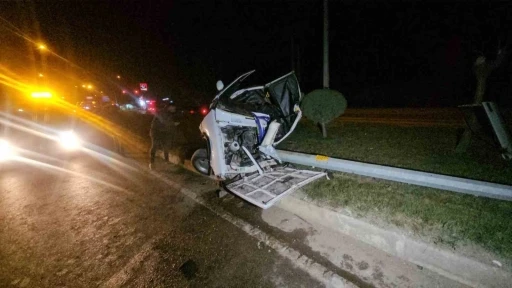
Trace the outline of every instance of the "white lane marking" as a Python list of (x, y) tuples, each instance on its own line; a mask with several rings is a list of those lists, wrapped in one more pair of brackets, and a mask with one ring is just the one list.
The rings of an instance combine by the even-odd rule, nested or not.
[(139, 252), (133, 257), (130, 260), (124, 267), (110, 278), (107, 282), (103, 283), (100, 287), (105, 288), (116, 287), (120, 287), (124, 285), (130, 279), (132, 275), (137, 269), (141, 267), (144, 261), (152, 252), (154, 246), (163, 236), (155, 236), (149, 241), (144, 244)]

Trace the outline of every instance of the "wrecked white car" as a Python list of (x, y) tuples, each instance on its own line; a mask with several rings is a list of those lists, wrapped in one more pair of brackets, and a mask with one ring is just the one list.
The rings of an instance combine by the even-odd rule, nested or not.
[(229, 191), (262, 208), (267, 208), (284, 195), (324, 175), (320, 172), (297, 170), (283, 167), (274, 147), (291, 134), (295, 128), (302, 115), (300, 108), (301, 94), (297, 78), (293, 72), (285, 75), (263, 86), (247, 87), (242, 86), (244, 80), (255, 71), (251, 71), (242, 75), (225, 88), (221, 81), (217, 82), (218, 93), (211, 104), (210, 111), (200, 124), (200, 130), (206, 140), (206, 148), (197, 150), (192, 157), (192, 164), (197, 171), (206, 175), (211, 175), (222, 182), (224, 188)]

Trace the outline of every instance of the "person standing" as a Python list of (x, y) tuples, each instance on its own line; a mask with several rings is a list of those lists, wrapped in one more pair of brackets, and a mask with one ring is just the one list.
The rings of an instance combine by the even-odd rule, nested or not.
[(150, 134), (151, 139), (152, 143), (150, 153), (150, 161), (149, 168), (154, 170), (155, 162), (155, 158), (157, 149), (162, 149), (164, 153), (165, 162), (169, 162), (169, 150), (176, 135), (176, 127), (179, 123), (175, 122), (173, 115), (176, 111), (176, 107), (174, 105), (170, 104), (158, 110), (154, 117), (151, 125)]

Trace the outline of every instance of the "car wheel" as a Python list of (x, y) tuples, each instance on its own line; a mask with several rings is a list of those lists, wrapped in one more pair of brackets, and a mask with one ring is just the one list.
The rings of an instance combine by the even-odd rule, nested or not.
[(195, 169), (200, 173), (205, 175), (209, 175), (209, 167), (210, 165), (207, 152), (206, 149), (198, 149), (193, 155), (191, 159), (192, 164)]

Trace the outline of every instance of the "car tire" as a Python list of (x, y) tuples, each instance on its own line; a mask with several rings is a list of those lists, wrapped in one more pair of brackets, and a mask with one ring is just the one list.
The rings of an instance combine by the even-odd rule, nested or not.
[(204, 175), (209, 175), (210, 165), (207, 150), (203, 148), (204, 149), (199, 149), (195, 151), (191, 159), (191, 162), (195, 170), (200, 173)]

